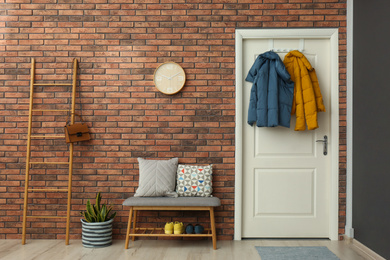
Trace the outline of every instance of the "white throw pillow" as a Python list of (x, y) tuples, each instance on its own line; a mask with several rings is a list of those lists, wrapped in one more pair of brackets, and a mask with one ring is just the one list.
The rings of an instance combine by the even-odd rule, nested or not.
[(178, 158), (174, 158), (169, 160), (146, 160), (138, 157), (139, 167), (139, 186), (134, 195), (134, 197), (158, 197), (162, 196), (177, 197), (175, 190), (174, 192), (176, 180), (176, 174), (178, 162)]

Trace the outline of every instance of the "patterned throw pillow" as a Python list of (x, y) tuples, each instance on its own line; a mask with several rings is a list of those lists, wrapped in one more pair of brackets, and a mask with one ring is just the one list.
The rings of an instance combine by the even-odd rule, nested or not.
[(177, 171), (177, 184), (176, 191), (179, 196), (190, 197), (211, 197), (212, 189), (212, 165), (202, 166), (197, 166), (185, 165), (179, 164)]

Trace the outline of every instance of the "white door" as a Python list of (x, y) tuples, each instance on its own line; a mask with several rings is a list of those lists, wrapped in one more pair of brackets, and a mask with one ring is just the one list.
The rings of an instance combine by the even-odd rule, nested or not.
[[(304, 54), (316, 70), (326, 110), (318, 114), (319, 129), (294, 132), (295, 120), (295, 114), (292, 118), (290, 129), (284, 127), (268, 128), (252, 127), (245, 123), (247, 118), (250, 96), (251, 82), (242, 82), (243, 90), (242, 163), (242, 237), (329, 237), (330, 176), (331, 152), (329, 148), (327, 156), (323, 154), (324, 144), (315, 140), (323, 140), (325, 135), (331, 141), (331, 78), (330, 39), (304, 39)], [(242, 47), (243, 79), (244, 80), (257, 55), (269, 50), (269, 39), (244, 39)], [(273, 39), (274, 48), (284, 49), (288, 48), (299, 49), (303, 43), (300, 39)], [(286, 52), (277, 52), (283, 61)]]

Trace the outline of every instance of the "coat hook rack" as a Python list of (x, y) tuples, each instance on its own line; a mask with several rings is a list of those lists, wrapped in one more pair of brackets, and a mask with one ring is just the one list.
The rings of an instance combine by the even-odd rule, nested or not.
[(287, 53), (294, 50), (299, 50), (297, 51), (303, 52), (304, 50), (304, 43), (305, 45), (304, 39), (300, 39), (299, 42), (299, 48), (274, 48), (274, 41), (273, 39), (269, 39), (269, 49), (272, 51), (282, 53)]
[(282, 53), (287, 53), (294, 50), (297, 50), (301, 52), (305, 51), (303, 49), (285, 48), (274, 48), (270, 50), (272, 51)]

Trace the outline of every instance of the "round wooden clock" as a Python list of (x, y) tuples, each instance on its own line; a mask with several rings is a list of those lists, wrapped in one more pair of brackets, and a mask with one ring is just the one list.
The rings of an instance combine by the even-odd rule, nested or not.
[(157, 67), (154, 73), (154, 83), (157, 89), (161, 92), (168, 95), (172, 95), (178, 93), (184, 86), (186, 79), (185, 73), (182, 67), (178, 64), (174, 62), (165, 62)]

